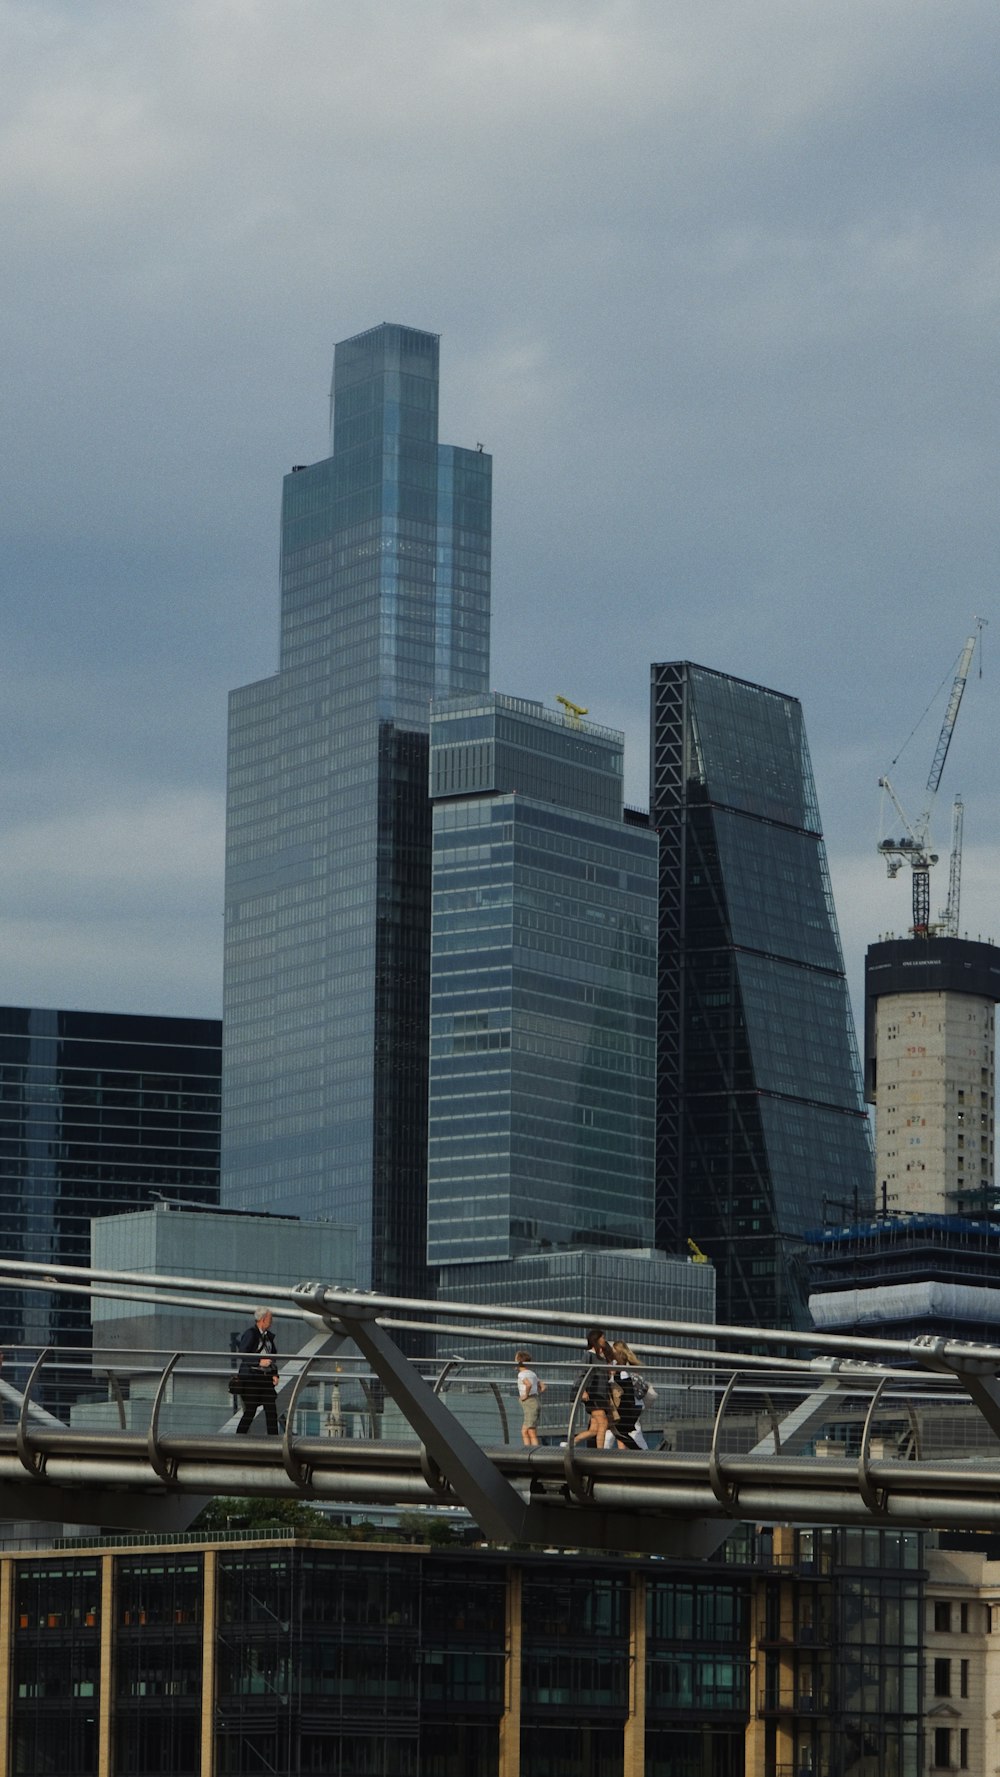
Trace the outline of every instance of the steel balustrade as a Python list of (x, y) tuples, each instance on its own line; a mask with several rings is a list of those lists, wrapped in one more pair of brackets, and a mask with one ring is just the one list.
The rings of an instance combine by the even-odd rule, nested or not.
[[(664, 1435), (659, 1448), (643, 1454), (586, 1450), (571, 1441), (587, 1361), (580, 1332), (595, 1316), (392, 1298), (312, 1283), (267, 1292), (279, 1319), (307, 1335), (300, 1351), (282, 1351), (279, 1408), (286, 1416), (281, 1437), (234, 1437), (237, 1416), (228, 1411), (211, 1430), (188, 1430), (183, 1416), (218, 1411), (232, 1360), (229, 1353), (108, 1352), (7, 1352), (7, 1366), (30, 1369), (23, 1391), (0, 1383), (9, 1416), (0, 1430), (0, 1513), (7, 1516), (180, 1531), (212, 1497), (251, 1495), (392, 1508), (438, 1505), (463, 1506), (491, 1541), (708, 1555), (740, 1521), (1000, 1529), (1000, 1349), (942, 1340), (889, 1341), (632, 1318), (627, 1334), (661, 1399), (647, 1415)], [(4, 1286), (84, 1292), (124, 1301), (251, 1313), (247, 1288), (231, 1283), (57, 1266), (41, 1277), (29, 1264), (0, 1263)], [(545, 1365), (558, 1447), (512, 1448), (502, 1389), (514, 1395), (510, 1357), (497, 1380), (497, 1348), (510, 1352), (529, 1332), (555, 1356)], [(389, 1406), (413, 1432), (413, 1441), (309, 1433), (311, 1401), (337, 1389), (337, 1432), (345, 1426), (339, 1391), (349, 1390), (348, 1422), (377, 1433)], [(101, 1377), (118, 1426), (88, 1430), (86, 1405), (61, 1423), (40, 1402), (54, 1376), (91, 1398)], [(400, 1330), (427, 1337), (427, 1363), (405, 1357), (392, 1334)], [(482, 1352), (482, 1357), (439, 1356), (433, 1348), (450, 1339)]]

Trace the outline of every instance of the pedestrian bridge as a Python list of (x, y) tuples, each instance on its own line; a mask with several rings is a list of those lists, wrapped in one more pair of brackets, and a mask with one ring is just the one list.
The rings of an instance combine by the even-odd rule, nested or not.
[[(312, 1283), (271, 1292), (281, 1356), (280, 1436), (236, 1435), (227, 1382), (235, 1364), (230, 1350), (72, 1349), (6, 1352), (0, 1388), (0, 1516), (166, 1532), (182, 1531), (211, 1498), (257, 1496), (372, 1508), (463, 1507), (490, 1541), (560, 1548), (586, 1547), (694, 1556), (711, 1554), (739, 1522), (875, 1525), (916, 1528), (1000, 1529), (1000, 1348), (937, 1340), (899, 1342), (635, 1319), (623, 1331), (655, 1391), (643, 1410), (650, 1452), (597, 1451), (572, 1441), (583, 1425), (583, 1330), (592, 1318), (537, 1309), (404, 1300)], [(82, 1292), (131, 1304), (231, 1314), (234, 1325), (247, 1324), (253, 1311), (244, 1285), (56, 1266), (42, 1277), (27, 1264), (2, 1263), (0, 1278), (6, 1288)], [(529, 1344), (545, 1380), (541, 1448), (522, 1448), (512, 1352)]]

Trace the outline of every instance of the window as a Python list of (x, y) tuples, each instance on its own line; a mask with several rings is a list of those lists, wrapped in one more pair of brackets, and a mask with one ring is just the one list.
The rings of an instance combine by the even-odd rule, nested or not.
[(934, 1696), (939, 1697), (949, 1697), (951, 1693), (951, 1663), (949, 1659), (935, 1658), (933, 1668), (933, 1680)]
[(934, 1731), (934, 1767), (939, 1768), (950, 1768), (951, 1754), (951, 1729), (944, 1727), (937, 1727)]
[(969, 1661), (967, 1658), (960, 1661), (960, 1694), (962, 1698), (968, 1698), (969, 1694)]
[(968, 1769), (969, 1733), (968, 1729), (960, 1729), (960, 1768), (964, 1770)]
[(940, 1633), (951, 1633), (951, 1603), (944, 1601), (937, 1601), (934, 1606), (934, 1631)]
[(969, 1607), (967, 1602), (963, 1602), (960, 1607), (960, 1629), (962, 1633), (967, 1633), (969, 1628)]

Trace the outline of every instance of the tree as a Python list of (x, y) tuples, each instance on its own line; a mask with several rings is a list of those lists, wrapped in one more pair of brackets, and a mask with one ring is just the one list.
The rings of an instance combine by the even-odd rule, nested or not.
[(326, 1515), (305, 1501), (293, 1499), (250, 1498), (217, 1498), (209, 1503), (193, 1522), (192, 1529), (208, 1533), (230, 1530), (252, 1530), (275, 1528), (326, 1540), (346, 1540), (348, 1533), (341, 1525), (333, 1523)]
[(448, 1520), (421, 1509), (402, 1512), (399, 1519), (399, 1529), (404, 1535), (411, 1536), (416, 1540), (438, 1546), (449, 1544), (454, 1540), (452, 1526)]

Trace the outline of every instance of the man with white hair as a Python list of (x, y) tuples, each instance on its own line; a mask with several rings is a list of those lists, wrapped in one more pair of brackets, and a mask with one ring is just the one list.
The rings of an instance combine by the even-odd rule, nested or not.
[(272, 1310), (266, 1307), (256, 1309), (254, 1323), (239, 1337), (238, 1348), (243, 1355), (238, 1372), (239, 1394), (243, 1402), (244, 1411), (236, 1429), (237, 1434), (248, 1432), (259, 1408), (263, 1408), (268, 1435), (279, 1435), (276, 1401), (276, 1391), (279, 1379), (276, 1358), (276, 1342), (271, 1330)]

